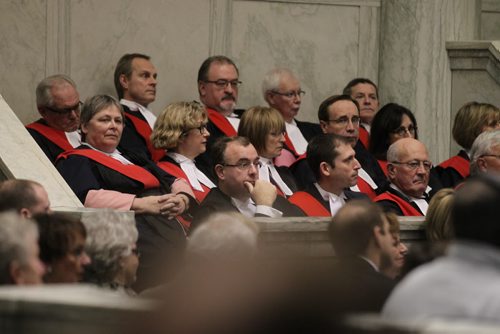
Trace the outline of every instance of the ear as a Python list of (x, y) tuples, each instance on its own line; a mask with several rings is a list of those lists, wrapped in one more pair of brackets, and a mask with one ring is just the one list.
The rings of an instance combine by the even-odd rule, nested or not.
[(327, 130), (328, 126), (327, 122), (320, 120), (320, 126), (322, 130), (322, 131), (324, 134), (328, 133)]
[(487, 160), (482, 157), (480, 157), (479, 159), (478, 157), (476, 164), (477, 162), (478, 169), (482, 172), (487, 172), (488, 166)]
[(265, 94), (265, 99), (267, 103), (271, 106), (274, 106), (275, 104), (275, 94), (269, 91), (268, 90)]
[(128, 79), (125, 74), (121, 74), (119, 77), (119, 81), (121, 86), (122, 86), (124, 90), (128, 90)]
[(12, 281), (15, 285), (20, 285), (24, 283), (23, 275), (23, 271), (21, 266), (17, 260), (13, 260), (9, 265), (9, 275)]
[(321, 162), (319, 166), (319, 170), (321, 175), (328, 176), (330, 176), (330, 170), (331, 166), (325, 162)]
[(224, 168), (221, 164), (217, 164), (214, 168), (214, 170), (218, 179), (223, 180), (225, 179), (224, 172)]
[(373, 237), (374, 241), (378, 248), (381, 244), (381, 239), (383, 235), (382, 227), (378, 225), (376, 225), (373, 229)]
[(22, 208), (19, 211), (19, 215), (20, 213), (21, 217), (27, 218), (31, 218), (32, 216), (30, 210), (26, 208)]
[(198, 81), (198, 87), (199, 95), (203, 97), (206, 96), (206, 84), (202, 81)]
[(83, 123), (80, 125), (81, 131), (83, 134), (87, 134), (88, 133), (88, 129), (87, 124), (83, 124)]
[(389, 163), (387, 165), (388, 177), (393, 178), (395, 177), (395, 166), (393, 164)]

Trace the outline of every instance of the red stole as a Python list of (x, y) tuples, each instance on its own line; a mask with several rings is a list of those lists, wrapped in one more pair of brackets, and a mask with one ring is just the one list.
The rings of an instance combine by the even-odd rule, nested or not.
[(358, 175), (357, 185), (360, 191), (361, 192), (365, 194), (372, 200), (373, 200), (377, 195), (374, 189), (364, 180), (360, 177)]
[(312, 195), (304, 191), (295, 192), (291, 197), (287, 198), (289, 202), (297, 206), (309, 216), (314, 217), (331, 217), (331, 213)]
[(415, 208), (408, 202), (396, 195), (389, 192), (385, 192), (376, 197), (374, 201), (376, 202), (384, 200), (388, 200), (393, 202), (397, 204), (403, 213), (404, 216), (423, 216), (423, 215), (420, 211)]
[(69, 142), (66, 136), (64, 131), (55, 129), (46, 125), (39, 123), (34, 122), (30, 124), (26, 125), (27, 128), (32, 129), (38, 132), (44, 136), (56, 145), (65, 151), (74, 149), (73, 147)]
[(364, 127), (360, 126), (359, 129), (359, 139), (365, 148), (368, 149), (369, 147), (369, 141), (370, 135), (369, 133)]
[(140, 118), (129, 113), (125, 112), (125, 116), (133, 123), (135, 128), (137, 132), (144, 140), (146, 142), (147, 148), (151, 155), (153, 161), (158, 161), (165, 155), (165, 151), (162, 149), (157, 149), (152, 145), (150, 137), (152, 132), (150, 125), (145, 121)]
[(208, 108), (206, 108), (209, 120), (228, 137), (232, 137), (237, 136), (237, 132), (231, 124), (227, 119), (227, 118), (222, 115), (218, 112), (212, 109)]
[(301, 156), (296, 151), (291, 140), (286, 132), (285, 133), (285, 143), (284, 143), (291, 152), (297, 157)]
[(388, 173), (387, 168), (388, 162), (385, 160), (381, 160), (377, 159), (377, 161), (380, 167), (384, 173), (387, 178)]
[[(157, 163), (158, 166), (171, 175), (177, 178), (181, 178), (185, 180), (189, 185), (189, 181), (186, 175), (182, 169), (177, 165), (173, 163), (164, 161), (161, 161)], [(203, 192), (192, 188), (194, 194), (198, 202), (201, 203), (208, 193), (209, 193), (210, 189), (206, 186), (204, 184), (200, 183), (204, 191)]]
[(77, 155), (84, 156), (98, 163), (116, 171), (130, 178), (143, 184), (145, 189), (156, 188), (160, 186), (158, 179), (147, 170), (134, 164), (128, 165), (123, 164), (119, 161), (102, 153), (92, 149), (72, 149), (74, 150), (67, 151), (59, 155), (58, 159), (65, 159), (71, 155)]
[(443, 168), (451, 168), (455, 170), (464, 178), (468, 177), (470, 174), (470, 161), (458, 155), (456, 155), (438, 165)]

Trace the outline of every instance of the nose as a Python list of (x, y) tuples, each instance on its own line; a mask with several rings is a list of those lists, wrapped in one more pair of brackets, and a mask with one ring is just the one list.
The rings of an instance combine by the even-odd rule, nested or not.
[(355, 127), (354, 126), (354, 122), (353, 124), (352, 119), (349, 119), (349, 120), (347, 124), (346, 129), (350, 131), (354, 131)]
[(234, 88), (231, 84), (232, 83), (228, 82), (225, 87), (224, 91), (227, 93), (231, 93), (231, 94), (233, 93), (235, 89)]
[(258, 166), (252, 163), (250, 166), (249, 170), (249, 174), (252, 175), (257, 174), (258, 172)]
[(80, 258), (80, 261), (82, 265), (89, 265), (91, 263), (91, 259), (90, 258), (86, 252), (83, 252)]
[(404, 130), (403, 137), (407, 138), (410, 137), (411, 137), (411, 133), (410, 133), (409, 129), (405, 128)]
[(359, 170), (361, 167), (361, 166), (358, 160), (356, 159), (354, 159), (354, 168), (355, 170)]

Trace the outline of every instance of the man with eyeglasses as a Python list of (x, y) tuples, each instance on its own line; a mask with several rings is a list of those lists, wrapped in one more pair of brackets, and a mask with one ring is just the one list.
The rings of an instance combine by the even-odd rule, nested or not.
[(25, 126), (28, 131), (52, 163), (54, 163), (59, 155), (63, 152), (77, 147), (81, 145), (81, 137), (79, 131), (80, 119), (80, 115), (82, 103), (74, 81), (69, 77), (62, 74), (46, 77), (37, 85), (36, 92), (36, 96), (37, 108), (42, 118)]
[[(284, 68), (277, 68), (270, 71), (266, 74), (262, 83), (262, 91), (264, 98), (270, 107), (274, 108), (281, 113), (285, 121), (286, 129), (285, 144), (287, 149), (297, 158), (306, 152), (308, 141), (321, 132), (320, 125), (313, 123), (300, 121), (295, 118), (299, 111), (301, 105), (301, 101), (306, 92), (301, 89), (300, 82), (291, 70)], [(284, 164), (289, 165), (290, 163), (283, 161)], [(294, 162), (293, 158), (290, 162)]]
[(137, 153), (154, 161), (159, 161), (165, 154), (164, 150), (154, 148), (151, 142), (150, 138), (156, 117), (148, 107), (150, 103), (154, 102), (156, 97), (157, 75), (157, 70), (150, 60), (150, 56), (138, 53), (124, 54), (117, 63), (114, 74), (114, 82), (117, 93), (124, 111), (125, 119), (125, 124), (119, 146), (119, 150)]
[(213, 168), (218, 181), (218, 186), (212, 189), (202, 202), (194, 217), (190, 228), (194, 228), (211, 214), (217, 212), (239, 212), (247, 217), (262, 216), (260, 217), (304, 216), (301, 210), (281, 196), (277, 196), (277, 189), (272, 183), (259, 179), (259, 171), (260, 163), (257, 151), (247, 138), (238, 136), (234, 137), (221, 137), (214, 143), (212, 151), (213, 157)]
[(500, 175), (500, 129), (484, 132), (475, 139), (470, 152), (471, 159), (470, 166), (471, 175), (488, 174), (495, 174)]
[(379, 203), (385, 211), (391, 211), (400, 216), (425, 216), (427, 211), (429, 198), (427, 192), (429, 191), (428, 186), (432, 164), (429, 160), (428, 151), (423, 143), (413, 138), (403, 138), (392, 144), (389, 148), (387, 154), (388, 165), (387, 165), (390, 184), (385, 192), (377, 196), (374, 201)]

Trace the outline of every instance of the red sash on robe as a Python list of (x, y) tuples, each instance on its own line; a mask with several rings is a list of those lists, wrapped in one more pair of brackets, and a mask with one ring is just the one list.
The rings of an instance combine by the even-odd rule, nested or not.
[(388, 162), (385, 160), (381, 160), (377, 159), (377, 161), (378, 163), (385, 175), (387, 178), (388, 173), (387, 168)]
[[(189, 185), (189, 181), (188, 178), (182, 169), (177, 165), (173, 163), (164, 161), (160, 161), (159, 163), (158, 161), (158, 166), (171, 175), (177, 178), (181, 178), (185, 180)], [(200, 204), (209, 192), (210, 188), (205, 185), (201, 183), (200, 184), (204, 191), (200, 191), (195, 189), (191, 187), (196, 198)]]
[(38, 132), (59, 147), (65, 151), (74, 149), (72, 145), (69, 142), (66, 136), (64, 131), (55, 129), (46, 125), (39, 123), (35, 122), (27, 125), (26, 124), (26, 128), (32, 129)]
[(291, 140), (286, 132), (285, 133), (285, 141), (284, 143), (289, 150), (297, 157), (301, 156), (300, 155), (295, 149)]
[(388, 200), (397, 204), (403, 213), (404, 216), (423, 216), (423, 215), (420, 211), (415, 208), (408, 202), (396, 195), (389, 192), (384, 192), (375, 198), (374, 201), (376, 202), (384, 200)]
[(131, 113), (124, 112), (125, 116), (133, 123), (139, 135), (143, 138), (146, 143), (148, 150), (150, 153), (153, 161), (157, 162), (165, 155), (165, 151), (162, 149), (157, 149), (152, 145), (150, 137), (152, 132), (150, 125), (145, 121), (136, 116), (129, 114)]
[(359, 129), (359, 139), (365, 148), (368, 149), (369, 147), (369, 141), (370, 135), (369, 133), (364, 127), (360, 126)]
[(69, 156), (76, 155), (84, 156), (98, 163), (116, 171), (130, 178), (143, 184), (145, 189), (156, 188), (160, 186), (158, 179), (148, 171), (140, 166), (123, 164), (119, 161), (102, 153), (92, 149), (72, 149), (74, 150), (67, 151), (59, 155), (58, 159), (65, 159)]
[(231, 124), (227, 119), (227, 118), (222, 115), (218, 112), (212, 109), (208, 108), (206, 108), (209, 120), (228, 137), (232, 137), (237, 136), (237, 132)]
[(360, 177), (358, 175), (357, 185), (360, 191), (361, 192), (365, 194), (372, 200), (373, 200), (377, 195), (374, 189), (364, 180)]
[(464, 178), (468, 177), (470, 174), (470, 161), (458, 155), (456, 155), (438, 165), (443, 168), (451, 168), (455, 170)]
[(290, 197), (288, 199), (289, 202), (299, 207), (307, 216), (314, 217), (331, 217), (331, 214), (315, 197), (308, 193), (303, 191), (296, 192)]

